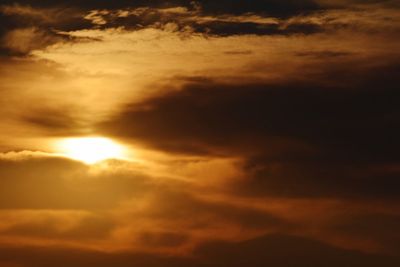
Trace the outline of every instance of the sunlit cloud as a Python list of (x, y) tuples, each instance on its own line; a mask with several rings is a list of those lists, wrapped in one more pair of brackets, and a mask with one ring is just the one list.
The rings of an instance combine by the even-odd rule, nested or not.
[(160, 267), (193, 266), (345, 266), (349, 265), (393, 267), (400, 264), (398, 225), (400, 221), (399, 182), (399, 76), (399, 5), (394, 1), (320, 0), (195, 1), (73, 1), (57, 3), (23, 0), (16, 4), (8, 0), (0, 5), (0, 213), (0, 266), (15, 267), (53, 266), (102, 267), (139, 265)]

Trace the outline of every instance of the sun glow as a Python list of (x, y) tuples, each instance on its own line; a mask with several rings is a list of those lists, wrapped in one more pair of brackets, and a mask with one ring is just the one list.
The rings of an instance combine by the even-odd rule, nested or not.
[(58, 143), (58, 147), (60, 151), (63, 155), (72, 159), (78, 160), (83, 162), (87, 164), (93, 164), (104, 160), (111, 159), (119, 159), (124, 158), (124, 150), (122, 146), (115, 142), (110, 139), (102, 137), (85, 137), (83, 138), (68, 138), (63, 140)]

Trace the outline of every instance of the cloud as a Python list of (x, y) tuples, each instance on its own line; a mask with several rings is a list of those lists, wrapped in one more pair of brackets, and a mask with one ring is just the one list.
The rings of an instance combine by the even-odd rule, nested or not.
[(98, 28), (104, 29), (120, 27), (131, 30), (139, 30), (145, 28), (152, 28), (165, 29), (181, 32), (190, 35), (194, 32), (209, 35), (227, 36), (248, 34), (265, 35), (287, 35), (312, 34), (346, 28), (357, 27), (366, 31), (381, 31), (383, 27), (392, 27), (394, 33), (398, 27), (395, 19), (398, 11), (384, 1), (374, 1), (372, 6), (368, 4), (353, 6), (354, 2), (338, 3), (324, 3), (308, 0), (295, 2), (291, 1), (262, 0), (258, 1), (236, 1), (232, 3), (205, 1), (194, 2), (184, 1), (156, 1), (151, 4), (139, 1), (134, 4), (129, 2), (107, 3), (101, 1), (60, 3), (56, 5), (46, 2), (39, 3), (21, 2), (20, 4), (4, 3), (0, 8), (0, 20), (3, 24), (0, 28), (1, 46), (2, 54), (24, 56), (37, 49), (43, 49), (55, 43), (80, 41), (69, 37), (65, 32)]
[[(223, 36), (248, 34), (267, 35), (285, 35), (312, 34), (329, 31), (334, 31), (345, 28), (355, 28), (358, 30), (379, 31), (384, 27), (395, 31), (398, 27), (395, 18), (399, 11), (390, 9), (384, 6), (380, 7), (369, 7), (368, 5), (356, 8), (342, 9), (325, 9), (318, 12), (306, 13), (300, 12), (287, 17), (271, 16), (262, 13), (252, 12), (240, 14), (224, 13), (210, 14), (199, 8), (194, 9), (182, 6), (171, 8), (143, 7), (111, 10), (92, 10), (84, 18), (88, 20), (97, 28), (104, 28), (121, 27), (131, 30), (137, 30), (149, 27), (163, 29), (167, 28), (174, 31), (184, 32), (189, 35), (192, 32), (200, 33), (208, 35), (219, 35)], [(389, 19), (392, 23), (387, 23)], [(174, 25), (173, 29), (170, 25)]]
[[(252, 12), (262, 12), (271, 14), (282, 15), (297, 13), (301, 12), (312, 11), (318, 8), (318, 4), (311, 0), (304, 0), (295, 2), (291, 1), (263, 0), (254, 1), (250, 3), (243, 0), (239, 0), (232, 4), (225, 1), (216, 3), (211, 1), (205, 0), (196, 1), (176, 0), (165, 1), (157, 0), (150, 3), (147, 1), (137, 1), (133, 2), (125, 0), (112, 3), (108, 1), (98, 0), (92, 0), (83, 2), (73, 0), (75, 1), (61, 2), (56, 3), (58, 6), (77, 7), (88, 9), (100, 8), (101, 9), (119, 9), (129, 7), (174, 7), (178, 6), (193, 7), (201, 7), (206, 13), (227, 13), (238, 14)], [(21, 0), (19, 4), (31, 5), (41, 7), (55, 6), (54, 2), (44, 0), (40, 1)], [(6, 0), (3, 4), (11, 4), (14, 2)]]
[[(385, 167), (377, 168), (372, 172), (366, 173), (362, 170), (371, 164), (381, 165), (394, 164), (399, 160), (397, 156), (397, 128), (399, 111), (395, 100), (398, 96), (394, 85), (396, 80), (397, 64), (390, 64), (386, 66), (366, 68), (361, 63), (359, 70), (353, 64), (350, 78), (346, 78), (346, 69), (337, 72), (333, 65), (310, 81), (280, 84), (227, 84), (209, 81), (189, 83), (178, 91), (172, 91), (127, 107), (118, 115), (101, 125), (102, 131), (106, 134), (124, 138), (130, 138), (156, 148), (180, 153), (240, 156), (249, 159), (249, 166), (256, 169), (256, 188), (265, 183), (261, 188), (269, 188), (269, 193), (287, 191), (288, 194), (339, 194), (383, 196), (398, 196), (395, 175), (385, 172)], [(333, 86), (339, 77), (343, 83)], [(380, 178), (380, 186), (374, 184)], [(324, 83), (318, 82), (320, 76)]]
[[(260, 232), (271, 231), (280, 227), (281, 220), (272, 215), (257, 209), (251, 210), (217, 202), (205, 201), (196, 197), (192, 192), (196, 188), (205, 188), (209, 185), (196, 182), (195, 177), (188, 177), (184, 180), (178, 179), (178, 172), (175, 176), (161, 173), (155, 176), (154, 169), (135, 163), (111, 160), (91, 167), (53, 154), (26, 152), (3, 153), (0, 159), (1, 190), (0, 205), (0, 215), (4, 223), (0, 224), (0, 243), (14, 245), (20, 243), (28, 245), (39, 245), (48, 246), (52, 244), (69, 247), (113, 251), (125, 250), (158, 252), (159, 253), (185, 251), (210, 238), (218, 231), (222, 234), (219, 238), (231, 240), (255, 235)], [(197, 171), (215, 168), (212, 161)], [(188, 174), (193, 171), (190, 167), (184, 166)], [(184, 175), (184, 169), (180, 175)]]
[(350, 216), (345, 220), (337, 223), (332, 226), (334, 232), (335, 231), (340, 232), (345, 235), (351, 237), (366, 237), (372, 240), (380, 240), (380, 246), (385, 247), (384, 250), (388, 251), (393, 255), (399, 254), (399, 238), (395, 229), (399, 221), (398, 215), (392, 214), (383, 214), (378, 212), (376, 213), (366, 214), (362, 215)]
[(10, 51), (12, 51), (16, 54), (20, 54), (22, 55), (27, 54), (33, 50), (40, 49), (49, 45), (62, 41), (62, 38), (56, 35), (52, 35), (40, 30), (36, 28), (24, 28), (22, 29), (18, 29), (8, 32), (4, 37), (5, 40), (3, 46)]
[(16, 56), (23, 56), (27, 55), (32, 51), (38, 49), (42, 49), (52, 44), (66, 42), (74, 40), (59, 32), (68, 30), (85, 28), (91, 25), (84, 20), (82, 12), (75, 8), (43, 7), (33, 7), (29, 5), (9, 4), (3, 3), (0, 7), (0, 46), (3, 55)]
[[(398, 68), (397, 64), (364, 69), (361, 61), (359, 71), (352, 65), (351, 77), (346, 77), (347, 70), (343, 69), (338, 73), (334, 66), (330, 66), (327, 70), (320, 73), (310, 82), (278, 84), (268, 83), (228, 84), (209, 81), (189, 83), (180, 90), (169, 92), (127, 107), (104, 127), (107, 131), (125, 137), (140, 138), (169, 149), (182, 150), (193, 148), (206, 150), (216, 146), (240, 150), (242, 145), (246, 146), (246, 139), (240, 139), (248, 135), (268, 143), (268, 138), (278, 137), (297, 140), (313, 146), (341, 151), (346, 151), (350, 157), (355, 152), (360, 159), (372, 157), (376, 159), (381, 155), (389, 160), (396, 160), (392, 142), (385, 144), (385, 140), (395, 138), (395, 132), (389, 136), (387, 130), (398, 122), (393, 117), (385, 117), (389, 114), (396, 114), (398, 111), (392, 99), (398, 97), (393, 86)], [(368, 140), (371, 151), (359, 151)], [(342, 77), (339, 85), (331, 87), (338, 77)], [(378, 110), (369, 110), (373, 103)], [(383, 78), (390, 83), (382, 84)], [(318, 81), (323, 79), (323, 85)], [(357, 154), (362, 152), (363, 156)]]
[(74, 240), (101, 239), (108, 235), (115, 225), (110, 219), (100, 215), (86, 211), (60, 210), (62, 211), (46, 210), (9, 210), (5, 211), (1, 211), (0, 215), (4, 222), (0, 227), (0, 232), (4, 240), (4, 236), (11, 236), (17, 239), (33, 239), (51, 240), (62, 239), (70, 241)]
[[(307, 266), (314, 264), (328, 266), (353, 266), (357, 264), (365, 266), (375, 266), (394, 267), (399, 263), (398, 259), (381, 255), (373, 255), (338, 249), (311, 240), (282, 235), (272, 235), (237, 243), (210, 243), (204, 246), (196, 252), (196, 257), (166, 257), (147, 254), (131, 254), (127, 253), (109, 254), (98, 252), (91, 252), (57, 249), (3, 248), (0, 259), (6, 262), (28, 267), (33, 266), (68, 266), (73, 265), (78, 267), (90, 265), (103, 266), (133, 266), (131, 264), (147, 266), (165, 266), (169, 267), (182, 266), (243, 266), (243, 264), (260, 265), (301, 266)], [(22, 255), (24, 257), (16, 257)]]
[[(3, 158), (0, 162), (0, 171), (2, 179), (1, 208), (6, 209), (90, 209), (112, 207), (122, 199), (146, 187), (146, 179), (141, 175), (133, 173), (105, 173), (99, 176), (91, 175), (89, 167), (79, 162), (59, 157), (28, 155), (28, 157), (24, 157), (19, 160), (12, 160), (15, 156)], [(88, 192), (84, 188), (89, 186), (92, 198), (87, 197)], [(113, 175), (118, 175), (118, 183), (114, 183)], [(136, 189), (126, 190), (131, 187)], [(17, 153), (16, 156), (21, 155)]]
[[(345, 251), (327, 246), (320, 243), (301, 238), (281, 235), (272, 235), (250, 240), (235, 244), (212, 243), (203, 247), (202, 253), (208, 256), (208, 263), (212, 266), (235, 266), (252, 265), (250, 266), (263, 265), (296, 266), (308, 266), (311, 264), (329, 266), (353, 266), (360, 263), (364, 266), (374, 266), (381, 265), (394, 266), (398, 260), (377, 256), (379, 255), (363, 255), (356, 252)], [(240, 255), (240, 257), (236, 257), (232, 255)]]
[(142, 29), (147, 27), (165, 29), (182, 32), (189, 34), (195, 32), (210, 35), (221, 35), (223, 36), (248, 34), (269, 35), (311, 34), (324, 30), (320, 26), (311, 22), (297, 22), (293, 23), (273, 17), (267, 17), (251, 13), (242, 15), (234, 15), (230, 14), (214, 15), (205, 14), (199, 9), (192, 10), (185, 7), (177, 7), (175, 8), (142, 8), (119, 10), (92, 10), (85, 18), (98, 28), (123, 27), (127, 29), (134, 30)]
[[(251, 181), (245, 176), (236, 180), (231, 176), (216, 176), (226, 181), (216, 182), (215, 177), (217, 168), (213, 159), (203, 159), (201, 165), (193, 166), (200, 160), (187, 158), (165, 158), (157, 164), (165, 164), (169, 168), (154, 168), (155, 162), (150, 165), (119, 161), (110, 161), (91, 166), (50, 154), (26, 151), (3, 154), (0, 160), (1, 187), (0, 232), (0, 245), (17, 249), (22, 245), (34, 249), (38, 246), (43, 247), (43, 253), (51, 255), (51, 247), (70, 249), (70, 253), (83, 253), (83, 260), (93, 253), (100, 257), (112, 257), (116, 260), (126, 253), (134, 258), (145, 253), (160, 260), (169, 255), (196, 255), (208, 261), (214, 258), (206, 248), (215, 242), (223, 242), (228, 248), (245, 241), (271, 234), (288, 234), (320, 242), (322, 247), (332, 246), (337, 250), (355, 249), (364, 253), (387, 253), (395, 255), (398, 237), (385, 232), (379, 230), (376, 217), (385, 218), (382, 225), (395, 225), (398, 218), (398, 211), (395, 204), (385, 201), (348, 200), (344, 198), (286, 198), (253, 194), (249, 196), (241, 193)], [(254, 245), (254, 251), (265, 245), (257, 241)], [(238, 181), (244, 182), (239, 192), (236, 188)], [(279, 238), (271, 240), (271, 247), (275, 241), (280, 244)], [(177, 168), (182, 171), (173, 173), (168, 172)], [(365, 235), (365, 230), (375, 234)], [(222, 252), (219, 260), (225, 259)], [(260, 256), (260, 260), (271, 260)], [(353, 226), (359, 230), (352, 232)], [(4, 261), (11, 260), (3, 256)], [(103, 254), (94, 251), (108, 252)]]
[[(398, 266), (399, 236), (395, 231), (399, 221), (399, 98), (398, 7), (394, 1), (325, 0), (315, 1), (150, 1), (103, 1), (99, 0), (59, 2), (46, 1), (3, 1), (0, 10), (0, 112), (0, 266), (173, 266), (221, 266), (268, 265), (291, 266), (330, 265)], [(63, 157), (53, 144), (65, 138), (76, 138), (82, 136), (100, 136), (113, 139), (129, 151), (132, 161), (111, 160), (89, 165)]]
[[(22, 114), (21, 118), (24, 122), (32, 125), (44, 130), (44, 134), (49, 133), (53, 136), (59, 134), (65, 136), (78, 135), (83, 134), (88, 131), (88, 127), (82, 119), (77, 115), (73, 113), (76, 108), (71, 107), (53, 108), (49, 108), (43, 107), (39, 109), (34, 109), (27, 114)], [(66, 110), (70, 110), (69, 112)]]

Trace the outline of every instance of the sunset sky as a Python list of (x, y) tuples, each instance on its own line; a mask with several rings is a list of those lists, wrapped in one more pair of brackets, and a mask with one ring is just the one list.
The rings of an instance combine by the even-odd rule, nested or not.
[(399, 267), (400, 261), (400, 0), (394, 0), (153, 0), (22, 1), (0, 0), (0, 267), (356, 267)]

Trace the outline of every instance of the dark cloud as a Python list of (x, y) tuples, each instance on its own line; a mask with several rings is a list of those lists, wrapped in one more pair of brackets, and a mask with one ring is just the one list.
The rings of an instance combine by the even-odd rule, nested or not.
[(148, 8), (128, 9), (125, 15), (121, 16), (121, 10), (101, 11), (94, 11), (86, 18), (93, 22), (97, 28), (123, 27), (130, 30), (137, 30), (149, 27), (165, 29), (169, 25), (173, 25), (176, 31), (184, 32), (189, 30), (198, 33), (221, 36), (250, 34), (263, 35), (280, 35), (303, 34), (313, 34), (326, 30), (324, 26), (310, 22), (288, 22), (285, 20), (272, 22), (262, 21), (267, 18), (260, 16), (252, 16), (255, 14), (247, 14), (243, 16), (238, 16), (229, 14), (225, 14), (218, 16), (208, 16), (199, 10), (192, 10), (180, 7), (170, 9)]
[(284, 267), (317, 266), (355, 266), (359, 265), (366, 266), (395, 266), (399, 259), (376, 255), (370, 255), (352, 251), (348, 251), (336, 248), (314, 241), (303, 238), (281, 235), (271, 235), (252, 240), (245, 241), (237, 244), (211, 243), (199, 249), (203, 255), (207, 255), (207, 262), (205, 266), (280, 266)]
[(326, 7), (331, 8), (341, 8), (349, 6), (356, 4), (357, 5), (373, 5), (377, 6), (394, 7), (400, 7), (398, 1), (396, 0), (321, 0), (320, 3)]
[[(88, 9), (111, 9), (135, 7), (169, 7), (182, 6), (190, 8), (200, 6), (204, 13), (211, 14), (242, 14), (251, 12), (254, 13), (263, 13), (276, 16), (285, 16), (318, 10), (320, 6), (319, 4), (312, 0), (291, 1), (267, 0), (247, 1), (243, 0), (231, 1), (217, 1), (201, 0), (197, 1), (183, 0), (174, 0), (166, 1), (162, 0), (150, 1), (141, 0), (132, 2), (127, 0), (110, 2), (105, 0), (71, 1), (57, 2), (45, 0), (37, 1), (22, 0), (18, 2), (21, 4), (43, 7), (61, 6), (68, 7), (76, 7)], [(6, 0), (3, 4), (12, 4), (16, 2)]]
[(220, 13), (231, 14), (258, 13), (281, 17), (290, 16), (297, 14), (303, 14), (301, 13), (316, 11), (321, 9), (321, 7), (317, 2), (312, 0), (290, 1), (269, 0), (247, 1), (243, 0), (235, 1), (229, 1), (225, 0), (221, 1), (203, 0), (198, 2), (200, 2), (203, 9), (206, 13), (216, 14)]
[(373, 13), (369, 7), (332, 9), (328, 9), (320, 12), (294, 14), (288, 17), (272, 16), (261, 13), (252, 13), (234, 14), (230, 13), (210, 14), (201, 9), (178, 6), (174, 8), (162, 8), (152, 7), (130, 8), (123, 10), (92, 10), (86, 18), (92, 22), (94, 27), (102, 29), (113, 27), (123, 27), (130, 30), (137, 30), (145, 28), (152, 28), (165, 29), (192, 34), (194, 32), (209, 35), (225, 36), (234, 35), (252, 34), (259, 35), (287, 35), (302, 34), (306, 35), (318, 33), (331, 33), (343, 30), (358, 32), (367, 32), (370, 34), (381, 34), (384, 28), (386, 34), (397, 34), (398, 28), (393, 11), (382, 12), (373, 15), (374, 18), (370, 17)]
[[(335, 82), (336, 76), (342, 79), (337, 86), (310, 82), (287, 83), (282, 85), (270, 84), (228, 84), (209, 82), (188, 84), (181, 90), (156, 97), (145, 102), (127, 107), (125, 111), (103, 126), (108, 132), (124, 137), (140, 138), (155, 145), (183, 152), (194, 149), (205, 150), (215, 147), (225, 147), (239, 150), (244, 146), (251, 146), (251, 140), (243, 137), (251, 137), (268, 144), (268, 139), (276, 137), (298, 140), (317, 148), (329, 149), (332, 157), (342, 152), (349, 157), (357, 156), (358, 160), (370, 160), (397, 161), (397, 126), (399, 122), (396, 118), (399, 111), (397, 107), (398, 95), (395, 84), (398, 65), (377, 69), (373, 68), (359, 74), (355, 69), (349, 78), (345, 69), (342, 73), (321, 73), (319, 79), (323, 79), (324, 83)], [(341, 83), (350, 82), (343, 88)]]
[(8, 5), (17, 3), (25, 5), (29, 5), (37, 7), (52, 7), (56, 6), (67, 7), (78, 7), (88, 9), (102, 9), (107, 8), (111, 9), (118, 8), (130, 7), (151, 6), (162, 6), (171, 5), (167, 3), (173, 3), (174, 5), (186, 2), (189, 3), (189, 1), (182, 0), (174, 1), (176, 0), (170, 1), (156, 0), (151, 2), (144, 0), (133, 1), (127, 0), (123, 0), (115, 1), (111, 2), (106, 0), (94, 0), (80, 1), (76, 0), (68, 1), (59, 1), (56, 3), (50, 0), (37, 0), (39, 1), (23, 0), (18, 1), (10, 0), (5, 0), (1, 2)]
[(344, 51), (331, 51), (327, 50), (329, 51), (314, 51), (300, 52), (296, 53), (296, 56), (305, 57), (309, 57), (319, 59), (328, 59), (333, 58), (350, 56), (354, 56), (354, 53), (352, 53)]
[(4, 262), (19, 264), (24, 267), (71, 266), (97, 266), (101, 267), (116, 266), (126, 267), (131, 266), (150, 266), (154, 267), (161, 266), (169, 267), (188, 266), (200, 267), (215, 266), (221, 267), (250, 266), (280, 266), (284, 267), (317, 266), (340, 266), (395, 267), (400, 263), (399, 259), (388, 256), (350, 251), (329, 246), (322, 243), (302, 238), (282, 235), (272, 235), (237, 243), (217, 242), (205, 244), (194, 253), (194, 257), (161, 256), (149, 254), (129, 253), (107, 253), (73, 250), (26, 248), (1, 248), (0, 260)]
[[(211, 1), (205, 0), (196, 2), (190, 1), (139, 1), (84, 1), (72, 1), (56, 4), (52, 1), (23, 1), (16, 3), (12, 1), (6, 1), (0, 8), (0, 52), (4, 55), (12, 55), (23, 56), (35, 49), (41, 49), (56, 43), (76, 41), (61, 32), (95, 28), (100, 29), (116, 27), (123, 27), (130, 30), (136, 30), (146, 28), (165, 28), (169, 24), (175, 24), (174, 30), (187, 32), (189, 29), (198, 33), (223, 36), (244, 34), (273, 35), (311, 34), (347, 28), (351, 28), (372, 31), (376, 33), (381, 32), (380, 28), (365, 29), (355, 21), (339, 21), (343, 15), (322, 19), (321, 11), (351, 8), (352, 2), (345, 3), (341, 0), (339, 6), (335, 5), (335, 1), (328, 1), (328, 6), (322, 2), (310, 0), (294, 1), (266, 0), (250, 1)], [(261, 21), (267, 18), (274, 18), (277, 22), (271, 23)], [(317, 23), (310, 18), (315, 15), (319, 17)], [(374, 1), (374, 3), (383, 4), (387, 2)], [(307, 21), (306, 16), (310, 16)], [(27, 34), (28, 29), (31, 33)]]
[(189, 0), (157, 0), (151, 1), (141, 0), (135, 1), (123, 0), (117, 1), (97, 0), (77, 1), (79, 0), (66, 1), (36, 0), (38, 1), (26, 0), (21, 0), (17, 1), (11, 0), (4, 0), (1, 4), (10, 5), (17, 3), (23, 5), (28, 5), (36, 7), (52, 7), (56, 6), (66, 8), (71, 7), (83, 9), (117, 9), (126, 8), (147, 7), (164, 8), (180, 6), (192, 9), (200, 8), (204, 14), (218, 15), (221, 14), (232, 14), (236, 15), (248, 13), (254, 13), (263, 14), (271, 16), (284, 17), (324, 10), (332, 8), (337, 8), (350, 6), (353, 4), (362, 4), (367, 5), (372, 4), (376, 4), (394, 7), (398, 7), (397, 1), (393, 0), (373, 0), (369, 1), (357, 0), (301, 0), (297, 1), (285, 0), (258, 0), (252, 1), (240, 0), (232, 1), (224, 0), (220, 1), (204, 0), (199, 0), (195, 1)]
[(371, 163), (356, 163), (357, 159), (355, 157), (353, 162), (348, 159), (340, 160), (336, 159), (329, 163), (324, 160), (319, 160), (317, 155), (315, 158), (307, 160), (300, 160), (294, 163), (284, 159), (280, 162), (263, 159), (250, 160), (247, 169), (249, 173), (249, 180), (244, 183), (239, 183), (237, 188), (238, 192), (247, 195), (274, 195), (292, 197), (336, 197), (338, 196), (348, 198), (372, 198), (398, 199), (399, 191), (397, 190), (399, 183), (397, 178), (400, 173), (396, 172), (389, 174), (384, 169), (371, 171), (370, 168)]
[[(270, 193), (295, 195), (312, 194), (327, 194), (391, 196), (398, 196), (398, 173), (385, 172), (385, 168), (379, 166), (387, 164), (396, 164), (400, 159), (397, 152), (400, 148), (399, 136), (400, 122), (399, 95), (396, 86), (398, 82), (397, 73), (400, 67), (396, 64), (390, 64), (386, 66), (362, 67), (353, 66), (351, 73), (348, 68), (341, 69), (330, 66), (328, 71), (321, 71), (313, 79), (295, 83), (286, 82), (282, 84), (227, 84), (212, 82), (190, 83), (180, 90), (155, 97), (142, 103), (129, 106), (120, 114), (101, 126), (103, 133), (125, 138), (131, 138), (160, 149), (181, 153), (196, 154), (240, 155), (249, 160), (249, 168), (255, 170), (257, 180), (263, 181), (254, 188), (265, 188)], [(362, 171), (371, 164), (378, 166), (374, 171)]]
[(285, 28), (278, 24), (263, 24), (252, 22), (225, 22), (216, 20), (212, 22), (192, 25), (196, 32), (200, 32), (222, 36), (237, 35), (247, 34), (266, 35), (281, 35), (304, 34), (312, 34), (322, 32), (323, 28), (317, 24), (307, 23), (292, 24)]
[(2, 55), (23, 56), (36, 49), (42, 49), (55, 43), (75, 41), (77, 39), (61, 33), (63, 31), (77, 30), (91, 27), (91, 23), (83, 18), (86, 12), (75, 8), (64, 8), (56, 6), (44, 8), (33, 7), (29, 5), (21, 5), (14, 3), (7, 4), (0, 5), (0, 51)]
[(400, 236), (396, 230), (400, 220), (400, 216), (395, 214), (391, 214), (373, 213), (358, 215), (352, 214), (348, 216), (343, 220), (334, 224), (332, 231), (344, 233), (347, 237), (360, 237), (372, 240), (375, 240), (379, 242), (380, 246), (384, 247), (387, 252), (393, 255), (399, 255), (400, 251)]

